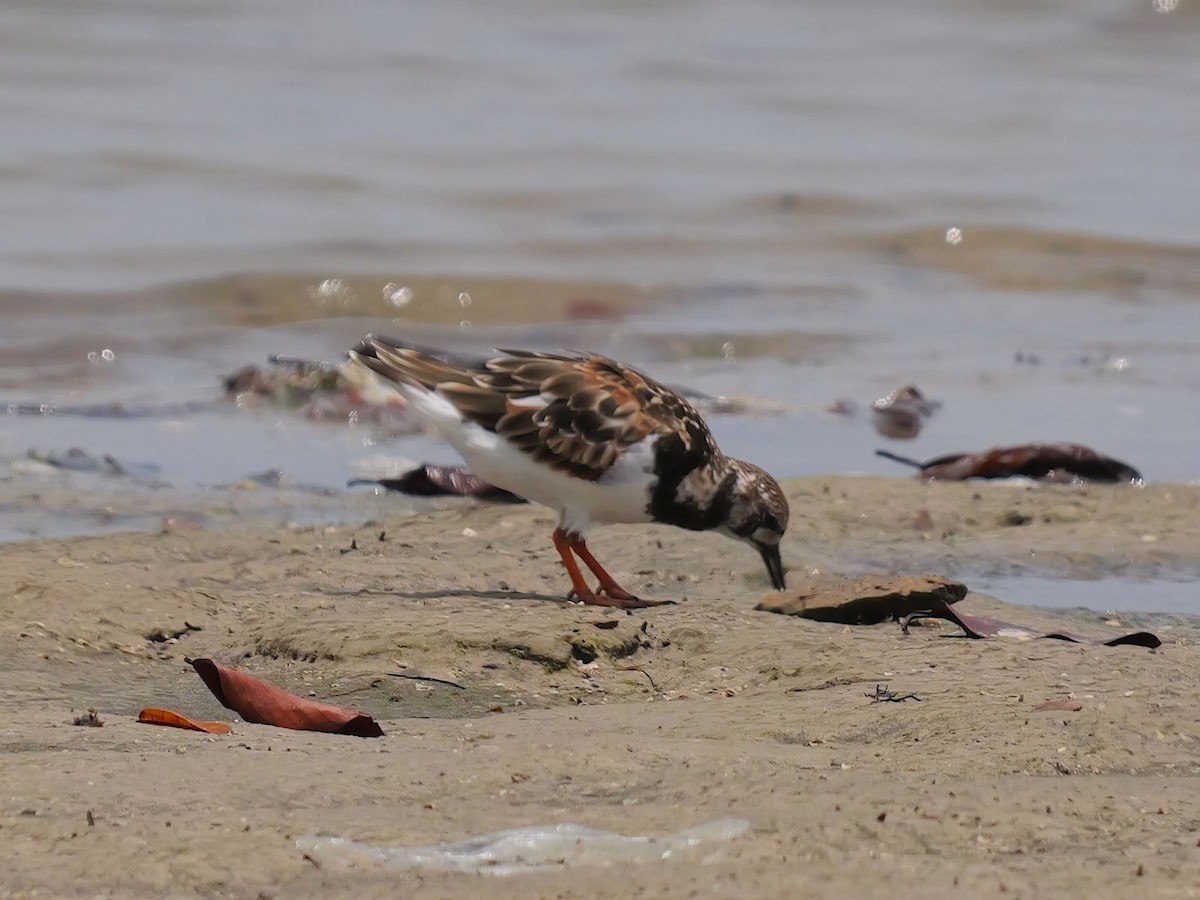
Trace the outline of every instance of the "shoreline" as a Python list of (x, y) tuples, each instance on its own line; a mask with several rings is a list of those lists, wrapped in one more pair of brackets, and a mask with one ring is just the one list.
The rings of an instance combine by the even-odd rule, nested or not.
[[(626, 615), (562, 602), (566, 583), (548, 539), (553, 517), (545, 510), (451, 502), (419, 513), (373, 508), (346, 527), (236, 522), (228, 527), (9, 543), (0, 588), (10, 611), (0, 629), (0, 702), (7, 724), (0, 738), (0, 824), (12, 861), (0, 881), (3, 896), (120, 896), (475, 897), (481, 876), (312, 865), (294, 841), (320, 831), (384, 846), (423, 845), (511, 827), (573, 822), (626, 834), (667, 834), (730, 815), (751, 821), (750, 833), (707, 854), (705, 865), (668, 860), (621, 867), (619, 879), (572, 867), (487, 880), (495, 897), (761, 896), (838, 893), (855, 896), (1053, 894), (1185, 896), (1200, 816), (1200, 716), (1192, 700), (1200, 689), (1200, 621), (1186, 616), (1018, 608), (975, 593), (963, 600), (975, 612), (1102, 636), (1149, 627), (1166, 641), (1160, 649), (953, 638), (954, 627), (839, 626), (751, 610), (768, 588), (754, 553), (718, 537), (647, 527), (597, 529), (593, 548), (632, 589), (679, 604)], [(1069, 569), (1104, 560), (1129, 568), (1194, 567), (1197, 487), (1025, 489), (989, 484), (926, 485), (890, 478), (822, 478), (787, 482), (794, 518), (784, 549), (794, 590), (811, 570), (934, 571), (945, 558), (1016, 560), (1032, 546)], [(373, 714), (388, 736), (372, 740), (245, 725), (219, 706), (183, 658), (209, 655), (295, 692)], [(232, 735), (214, 736), (135, 724), (145, 705), (233, 723)], [(904, 704), (871, 701), (876, 684), (921, 698)], [(921, 509), (951, 534), (928, 537), (911, 523)], [(72, 717), (95, 708), (103, 728), (71, 727)], [(1080, 711), (1038, 711), (1044, 701), (1077, 700)], [(201, 627), (173, 641), (146, 638), (187, 624)], [(446, 679), (464, 688), (389, 676), (389, 671)], [(1005, 526), (1014, 507), (1030, 521)]]
[[(783, 548), (794, 574), (921, 574), (927, 570), (966, 579), (985, 571), (998, 575), (1092, 579), (1114, 576), (1138, 579), (1200, 576), (1200, 549), (1191, 538), (1200, 524), (1200, 485), (1159, 483), (1144, 485), (1062, 485), (1013, 480), (921, 483), (914, 479), (867, 475), (833, 475), (781, 480), (791, 500), (792, 519)], [(436, 533), (440, 516), (520, 515), (514, 508), (449, 498), (422, 498), (396, 493), (262, 485), (249, 480), (219, 488), (193, 489), (142, 487), (126, 483), (74, 480), (69, 476), (41, 479), (14, 477), (0, 481), (0, 509), (15, 523), (26, 517), (31, 529), (73, 521), (86, 531), (19, 535), (15, 524), (4, 547), (48, 540), (70, 541), (161, 532), (200, 535), (257, 527), (354, 529), (366, 521), (393, 519)], [(617, 546), (642, 543), (634, 536), (640, 533), (664, 540), (684, 534), (665, 527), (604, 526), (596, 534), (617, 536)], [(542, 538), (531, 532), (528, 543), (536, 549)], [(716, 540), (712, 546), (731, 548), (727, 540)], [(526, 513), (537, 518), (540, 508), (528, 507)]]

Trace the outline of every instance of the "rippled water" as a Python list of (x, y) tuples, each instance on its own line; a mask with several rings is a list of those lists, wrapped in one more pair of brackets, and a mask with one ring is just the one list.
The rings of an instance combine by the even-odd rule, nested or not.
[[(909, 381), (946, 405), (918, 440), (894, 448), (918, 457), (1034, 440), (1083, 441), (1136, 464), (1153, 480), (1197, 479), (1200, 318), (1200, 204), (1195, 203), (1195, 148), (1200, 146), (1200, 6), (1190, 0), (822, 2), (450, 2), (427, 4), (101, 0), (7, 0), (0, 8), (0, 322), (0, 403), (217, 401), (220, 375), (277, 351), (334, 359), (362, 332), (376, 327), (464, 346), (515, 344), (587, 346), (641, 362), (663, 377), (716, 394), (747, 393), (787, 404), (786, 416), (714, 419), (723, 446), (789, 475), (846, 471), (903, 472), (872, 454), (884, 442), (864, 422), (824, 412), (839, 397), (862, 405)], [(163, 478), (181, 486), (218, 484), (273, 465), (310, 484), (341, 487), (365, 455), (451, 456), (421, 440), (377, 446), (371, 433), (218, 406), (203, 413), (127, 420), (0, 416), (0, 457), (76, 445), (162, 466)], [(614, 322), (572, 321), (563, 302), (597, 297), (627, 312)], [(417, 284), (408, 306), (386, 301)]]
[[(1187, 0), (1165, 15), (1149, 0), (1070, 2), (778, 2), (547, 3), (456, 0), (440, 4), (187, 2), (8, 0), (0, 11), (0, 102), (7, 128), (0, 160), (0, 283), (8, 287), (110, 289), (242, 270), (483, 272), (694, 284), (724, 280), (765, 285), (808, 283), (828, 269), (801, 248), (836, 225), (854, 235), (910, 224), (963, 225), (992, 222), (1192, 245), (1197, 234), (1193, 150), (1200, 142), (1200, 117), (1190, 114), (1200, 87), (1197, 5)], [(791, 216), (771, 215), (774, 199), (798, 198)]]

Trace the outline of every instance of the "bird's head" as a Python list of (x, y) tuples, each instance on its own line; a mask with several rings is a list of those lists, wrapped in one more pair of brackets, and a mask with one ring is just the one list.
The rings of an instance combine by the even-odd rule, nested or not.
[(786, 587), (785, 574), (780, 554), (779, 545), (788, 525), (789, 509), (786, 497), (775, 479), (759, 467), (737, 460), (731, 460), (735, 475), (732, 501), (727, 519), (723, 530), (731, 536), (751, 544), (760, 554), (766, 566), (773, 589), (782, 590)]

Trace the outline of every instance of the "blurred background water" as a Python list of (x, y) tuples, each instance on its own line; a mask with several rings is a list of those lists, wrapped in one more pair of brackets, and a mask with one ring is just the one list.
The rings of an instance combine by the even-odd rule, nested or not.
[[(589, 347), (641, 364), (666, 380), (715, 394), (745, 394), (784, 405), (785, 414), (713, 417), (722, 446), (786, 476), (843, 472), (910, 473), (872, 455), (878, 445), (919, 457), (1036, 440), (1081, 441), (1137, 465), (1150, 480), (1196, 480), (1200, 333), (1200, 204), (1197, 199), (1200, 6), (1193, 0), (911, 0), (742, 0), (397, 3), (216, 0), (5, 0), (0, 18), (0, 405), (120, 403), (161, 413), (130, 418), (11, 414), (0, 416), (0, 459), (74, 446), (156, 466), (162, 480), (187, 489), (226, 483), (271, 466), (304, 483), (340, 490), (364, 460), (383, 452), (452, 461), (454, 454), (420, 438), (381, 443), (373, 429), (317, 424), (276, 408), (248, 412), (221, 402), (220, 376), (279, 351), (335, 361), (364, 332), (375, 329), (470, 349), (498, 344)], [(826, 412), (840, 398), (862, 406), (908, 382), (945, 405), (915, 441), (888, 443), (859, 418)]]

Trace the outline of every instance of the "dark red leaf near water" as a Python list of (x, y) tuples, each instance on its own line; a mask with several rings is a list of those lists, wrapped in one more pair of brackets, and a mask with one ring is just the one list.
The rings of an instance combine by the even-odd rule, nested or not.
[(1033, 443), (1024, 445), (992, 448), (983, 452), (950, 454), (921, 462), (883, 450), (876, 450), (878, 455), (920, 469), (918, 477), (923, 480), (965, 480), (971, 478), (993, 479), (1020, 476), (1041, 480), (1077, 480), (1101, 483), (1140, 483), (1143, 478), (1137, 469), (1124, 462), (1104, 455), (1084, 445), (1069, 443)]
[(962, 609), (961, 604), (952, 607), (943, 602), (938, 601), (931, 604), (931, 609), (904, 616), (899, 622), (906, 633), (911, 622), (929, 618), (946, 619), (960, 626), (968, 638), (979, 639), (1001, 637), (1013, 637), (1022, 639), (1037, 638), (1047, 638), (1077, 643), (1108, 646), (1133, 645), (1154, 649), (1162, 645), (1161, 639), (1149, 632), (1135, 632), (1107, 639), (1084, 636), (1065, 631), (1043, 632), (1024, 626), (1010, 623), (989, 617), (969, 614)]

